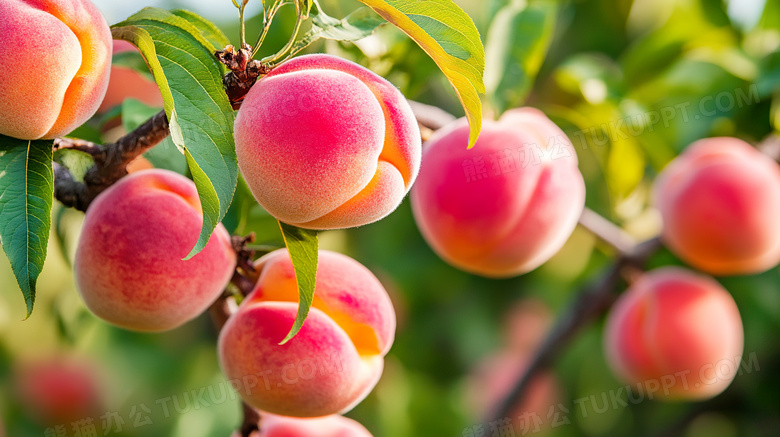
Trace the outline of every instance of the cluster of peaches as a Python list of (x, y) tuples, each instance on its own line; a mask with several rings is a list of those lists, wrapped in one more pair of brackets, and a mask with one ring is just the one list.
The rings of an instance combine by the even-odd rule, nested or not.
[[(237, 114), (234, 131), (239, 169), (258, 202), (279, 221), (310, 229), (348, 228), (375, 222), (391, 213), (410, 190), (414, 216), (424, 237), (442, 258), (465, 271), (491, 277), (509, 277), (535, 269), (558, 251), (574, 229), (585, 205), (585, 187), (573, 146), (563, 132), (538, 109), (512, 109), (495, 122), (487, 121), (474, 149), (467, 150), (469, 127), (464, 118), (438, 131), (422, 151), (418, 124), (406, 100), (392, 84), (359, 65), (327, 55), (308, 55), (284, 63), (254, 84)], [(297, 285), (290, 255), (282, 249), (258, 259), (259, 281), (220, 333), (219, 353), (222, 369), (248, 405), (280, 416), (319, 417), (344, 413), (363, 399), (377, 383), (395, 332), (395, 314), (385, 289), (369, 270), (345, 255), (321, 251), (312, 310), (301, 330), (290, 342), (279, 345), (297, 317)], [(203, 219), (195, 185), (183, 176), (164, 170), (146, 170), (127, 176), (97, 197), (87, 211), (74, 265), (79, 290), (88, 308), (100, 318), (127, 329), (150, 332), (171, 330), (200, 315), (220, 296), (235, 271), (236, 257), (227, 231), (220, 224), (204, 250), (190, 260), (182, 261), (196, 241)], [(681, 259), (702, 271), (718, 275), (756, 273), (780, 263), (780, 236), (772, 222), (780, 213), (780, 169), (777, 164), (738, 139), (716, 138), (694, 143), (657, 178), (654, 196), (664, 219), (664, 241)], [(25, 47), (25, 56), (0, 58), (0, 114), (0, 134), (23, 139), (52, 138), (65, 135), (93, 115), (107, 96), (112, 50), (111, 35), (104, 19), (88, 0), (11, 0), (0, 3), (0, 44), (9, 47)], [(697, 399), (716, 395), (731, 382), (712, 375), (720, 361), (742, 356), (743, 338), (740, 315), (731, 296), (712, 279), (678, 268), (665, 268), (646, 274), (621, 297), (608, 319), (605, 342), (609, 361), (620, 378), (633, 382), (687, 375), (687, 380), (670, 388), (669, 397)], [(365, 430), (334, 416), (349, 431), (346, 435), (368, 435)], [(302, 367), (325, 361), (330, 364), (307, 373)], [(266, 428), (285, 427), (290, 419), (279, 419)], [(42, 62), (50, 68), (32, 75)], [(312, 425), (322, 436), (327, 426)]]

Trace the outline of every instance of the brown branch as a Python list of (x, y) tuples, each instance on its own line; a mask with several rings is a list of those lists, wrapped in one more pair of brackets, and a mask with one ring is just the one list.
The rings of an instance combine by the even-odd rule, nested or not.
[(84, 182), (77, 182), (66, 168), (55, 164), (55, 197), (66, 206), (75, 208), (82, 211), (86, 211), (89, 205), (96, 196), (127, 174), (127, 165), (136, 158), (157, 144), (169, 135), (169, 125), (165, 112), (161, 111), (136, 129), (121, 138), (115, 143), (102, 146), (82, 140), (65, 138), (57, 138), (54, 142), (54, 150), (67, 149), (77, 150), (90, 154), (94, 161), (94, 165), (84, 174)]
[(258, 411), (245, 403), (242, 403), (243, 411), (243, 420), (239, 431), (241, 437), (255, 437), (259, 431), (261, 417)]
[(559, 318), (554, 327), (535, 355), (528, 367), (495, 412), (494, 420), (500, 420), (509, 416), (512, 410), (522, 399), (529, 384), (539, 372), (549, 367), (565, 346), (576, 334), (579, 330), (605, 313), (611, 306), (616, 296), (615, 290), (621, 282), (624, 268), (642, 267), (651, 256), (659, 250), (661, 244), (659, 238), (654, 238), (625, 250), (602, 274), (599, 278), (583, 287), (573, 298), (564, 314)]

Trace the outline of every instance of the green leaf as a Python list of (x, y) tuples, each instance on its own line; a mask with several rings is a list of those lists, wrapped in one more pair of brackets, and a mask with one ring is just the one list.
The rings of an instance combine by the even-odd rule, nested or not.
[(232, 129), (234, 114), (222, 85), (222, 66), (213, 55), (215, 48), (190, 21), (167, 11), (154, 8), (147, 8), (112, 28), (114, 38), (126, 40), (136, 45), (145, 58), (162, 93), (169, 122), (172, 140), (184, 153), (200, 197), (203, 210), (203, 224), (198, 241), (185, 259), (189, 259), (205, 247), (214, 229), (226, 214), (235, 190), (238, 174)]
[(450, 0), (360, 0), (413, 39), (436, 63), (454, 87), (463, 106), (471, 127), (469, 147), (473, 147), (480, 133), (482, 124), (482, 106), (478, 95), (485, 92), (483, 77), (485, 66), (485, 54), (478, 31), (473, 21), (460, 7)]
[(284, 344), (294, 337), (302, 327), (312, 305), (315, 289), (318, 259), (318, 231), (299, 228), (279, 221), (285, 244), (289, 252), (295, 272), (299, 295), (299, 306), (295, 322), (289, 333), (279, 344)]
[(490, 26), (486, 44), (486, 65), (485, 82), (488, 96), (500, 114), (510, 108), (522, 105), (531, 89), (536, 76), (541, 66), (552, 39), (555, 21), (556, 8), (554, 4), (546, 2), (539, 2), (528, 6), (522, 0), (513, 2), (499, 11)]
[(322, 38), (343, 41), (356, 41), (371, 35), (381, 25), (387, 22), (370, 9), (363, 7), (353, 12), (341, 20), (331, 17), (320, 11), (312, 18), (312, 28), (293, 46), (292, 53), (297, 53), (304, 49), (317, 40)]
[(205, 18), (190, 11), (182, 9), (176, 9), (170, 12), (188, 21), (198, 29), (203, 37), (212, 44), (215, 49), (221, 49), (230, 44), (228, 37), (213, 23)]
[(24, 297), (27, 309), (27, 318), (31, 315), (35, 301), (37, 280), (43, 267), (46, 256), (51, 220), (51, 213), (53, 201), (52, 141), (41, 140), (29, 141), (0, 136), (0, 187), (0, 242), (8, 258)]

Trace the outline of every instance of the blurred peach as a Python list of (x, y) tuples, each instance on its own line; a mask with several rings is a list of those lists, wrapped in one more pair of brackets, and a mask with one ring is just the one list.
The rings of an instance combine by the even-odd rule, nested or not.
[(103, 411), (104, 400), (97, 377), (95, 364), (82, 358), (60, 355), (18, 363), (14, 371), (14, 390), (22, 407), (29, 416), (41, 424), (47, 426), (66, 424), (85, 418), (97, 418)]

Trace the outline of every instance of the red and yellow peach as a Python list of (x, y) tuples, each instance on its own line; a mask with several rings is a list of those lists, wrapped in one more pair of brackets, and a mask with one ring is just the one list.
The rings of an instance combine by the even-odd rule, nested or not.
[(681, 268), (667, 267), (646, 273), (620, 297), (608, 316), (605, 328), (605, 348), (607, 360), (617, 377), (628, 384), (646, 384), (649, 391), (651, 384), (659, 389), (654, 395), (661, 399), (678, 399), (695, 400), (711, 398), (725, 390), (736, 375), (740, 365), (744, 340), (743, 327), (738, 309), (731, 295), (713, 279)]
[(421, 171), (411, 195), (414, 216), (422, 235), (438, 255), (451, 264), (466, 271), (490, 277), (508, 277), (528, 272), (545, 262), (561, 248), (575, 228), (585, 203), (585, 187), (575, 151), (566, 135), (540, 111), (530, 108), (508, 110), (498, 122), (486, 121), (475, 147), (468, 150), (469, 126), (467, 120), (461, 119), (438, 131), (426, 144)]
[(255, 84), (245, 98), (235, 121), (235, 138), (239, 167), (256, 199), (272, 215), (283, 222), (310, 229), (348, 228), (377, 221), (392, 212), (400, 203), (412, 184), (418, 171), (421, 151), (419, 129), (411, 109), (401, 93), (389, 82), (357, 64), (328, 55), (308, 55), (285, 62)]
[(64, 136), (88, 120), (97, 110), (105, 94), (108, 82), (111, 59), (111, 33), (105, 20), (96, 7), (88, 0), (3, 0), (0, 5), (0, 77), (0, 134), (26, 140)]
[(320, 251), (313, 304), (307, 319), (296, 336), (283, 345), (279, 344), (286, 336), (295, 321), (298, 305), (297, 281), (291, 260), (286, 250), (277, 250), (257, 260), (260, 275), (256, 288), (242, 303), (236, 314), (229, 319), (220, 334), (218, 348), (222, 370), (231, 381), (239, 381), (234, 386), (246, 403), (258, 409), (280, 415), (300, 417), (316, 417), (345, 412), (361, 401), (374, 387), (382, 374), (384, 357), (393, 342), (396, 321), (391, 301), (381, 284), (369, 270), (351, 258), (334, 252)]
[(661, 172), (654, 185), (654, 200), (663, 218), (663, 238), (668, 247), (684, 261), (697, 269), (716, 275), (750, 274), (764, 271), (780, 263), (780, 229), (777, 225), (777, 219), (780, 215), (780, 165), (739, 139), (723, 137), (705, 139), (695, 142)]
[(202, 224), (201, 206), (195, 184), (179, 174), (165, 170), (144, 170), (124, 177), (98, 196), (88, 209), (76, 253), (74, 269), (79, 290), (88, 308), (98, 317), (123, 328), (140, 331), (162, 331), (175, 328), (199, 315), (220, 295), (232, 276), (236, 261), (229, 235), (221, 224), (217, 227), (205, 248), (191, 259), (183, 261), (197, 240)]

